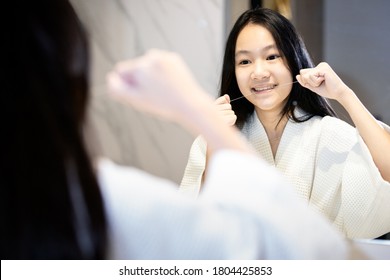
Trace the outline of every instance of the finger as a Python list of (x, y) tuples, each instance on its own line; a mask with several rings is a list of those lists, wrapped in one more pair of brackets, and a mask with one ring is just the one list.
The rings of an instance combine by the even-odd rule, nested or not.
[(299, 79), (300, 77), (299, 81), (301, 85), (306, 87), (310, 86), (313, 87), (317, 87), (321, 85), (324, 80), (324, 74), (319, 72), (318, 70), (312, 69), (302, 69), (300, 72)]
[(296, 78), (299, 83), (302, 87), (308, 88), (309, 90), (314, 91), (314, 88), (316, 87), (311, 86), (310, 83), (306, 82), (306, 81), (302, 75), (297, 75)]
[(107, 86), (108, 92), (111, 96), (120, 101), (124, 101), (138, 107), (138, 103), (139, 104), (147, 103), (148, 95), (143, 91), (136, 85), (127, 82), (120, 76), (115, 72), (110, 72), (107, 76)]
[[(229, 102), (228, 103), (227, 99), (225, 94), (224, 96), (222, 96), (216, 99), (215, 102), (216, 105), (224, 104), (228, 104)], [(230, 97), (229, 100), (230, 102)]]
[(313, 68), (306, 68), (302, 69), (299, 71), (300, 75), (304, 75), (313, 70), (311, 69)]
[(312, 69), (301, 69), (299, 73), (300, 74), (296, 76), (296, 77), (299, 83), (303, 86), (307, 87), (308, 83), (307, 79), (309, 74)]
[(309, 80), (310, 78), (309, 82), (311, 86), (316, 87), (320, 86), (324, 80), (324, 75), (319, 73), (316, 73), (309, 76)]
[(109, 72), (106, 77), (108, 92), (112, 95), (117, 97), (120, 96), (124, 95), (128, 92), (130, 95), (131, 93), (131, 88), (129, 85), (127, 89), (124, 85), (123, 80), (116, 72)]
[(123, 82), (123, 80), (118, 74), (114, 72), (109, 72), (106, 77), (107, 85), (107, 90), (110, 96), (118, 101), (130, 104), (135, 107), (141, 107), (142, 101), (140, 101), (141, 97), (138, 91), (134, 89), (134, 88)]
[(138, 65), (142, 64), (142, 60), (143, 62), (145, 59), (145, 55), (143, 56), (139, 56), (131, 59), (118, 62), (114, 67), (114, 71), (115, 71), (118, 73), (125, 73), (132, 70), (133, 69)]
[(227, 103), (223, 104), (217, 104), (217, 106), (218, 110), (223, 111), (232, 111), (232, 107), (230, 103)]
[(157, 54), (151, 55), (145, 55), (134, 58), (133, 59), (117, 63), (114, 69), (117, 74), (125, 81), (130, 84), (137, 85), (139, 79), (142, 79), (144, 73), (150, 73), (150, 70), (156, 68), (156, 63), (153, 57)]
[(234, 113), (232, 114), (222, 114), (220, 115), (221, 117), (224, 121), (226, 123), (229, 125), (234, 125), (237, 119), (237, 117)]
[(299, 84), (303, 86), (304, 84), (302, 80), (302, 78), (300, 74), (296, 75), (296, 80), (297, 80)]
[(139, 111), (149, 113), (170, 120), (175, 120), (174, 111), (167, 109), (158, 102), (152, 102), (156, 99), (150, 99), (147, 94), (143, 94), (144, 92), (135, 87), (133, 87), (125, 82), (123, 80), (116, 72), (111, 72), (106, 76), (107, 81), (107, 85), (110, 96), (122, 104), (130, 106)]
[(234, 112), (235, 111), (230, 110), (227, 110), (223, 111), (219, 111), (219, 114), (222, 116), (236, 116)]

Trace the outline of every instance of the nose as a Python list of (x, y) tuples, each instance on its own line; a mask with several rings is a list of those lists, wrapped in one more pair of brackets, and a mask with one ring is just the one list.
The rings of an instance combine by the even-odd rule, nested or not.
[(251, 79), (255, 79), (260, 80), (268, 79), (270, 77), (270, 73), (267, 67), (266, 63), (265, 63), (261, 61), (255, 61), (255, 63), (253, 63), (253, 67), (251, 75)]

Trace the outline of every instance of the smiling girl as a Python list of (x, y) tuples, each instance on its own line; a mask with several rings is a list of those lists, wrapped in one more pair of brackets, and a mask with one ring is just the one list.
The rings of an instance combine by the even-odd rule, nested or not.
[[(350, 238), (375, 238), (390, 231), (390, 128), (374, 119), (355, 94), (337, 75), (327, 63), (321, 63), (314, 68), (304, 44), (291, 22), (276, 12), (268, 9), (253, 9), (245, 12), (239, 17), (230, 34), (226, 44), (221, 81), (220, 96), (215, 102), (217, 109), (228, 124), (237, 126), (259, 154), (284, 174), (293, 185), (300, 196), (307, 201), (309, 206), (324, 214), (340, 231)], [(199, 192), (207, 170), (207, 159), (213, 153), (202, 137), (198, 137), (192, 146), (180, 190), (196, 196)], [(355, 128), (337, 118), (327, 99), (334, 99), (346, 109), (354, 123)]]

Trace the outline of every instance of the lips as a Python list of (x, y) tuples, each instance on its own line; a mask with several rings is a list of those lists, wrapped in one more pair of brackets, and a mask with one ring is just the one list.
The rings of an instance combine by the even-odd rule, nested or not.
[(260, 93), (274, 89), (277, 86), (274, 84), (268, 84), (270, 85), (266, 85), (256, 86), (251, 88), (251, 91), (258, 94)]

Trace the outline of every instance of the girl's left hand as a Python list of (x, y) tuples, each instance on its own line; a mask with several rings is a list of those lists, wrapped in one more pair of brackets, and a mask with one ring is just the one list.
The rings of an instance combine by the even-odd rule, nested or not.
[(299, 75), (296, 76), (296, 78), (301, 85), (309, 89), (314, 92), (323, 97), (340, 101), (345, 93), (347, 93), (349, 89), (347, 86), (339, 77), (327, 63), (322, 62), (313, 68), (302, 69)]

